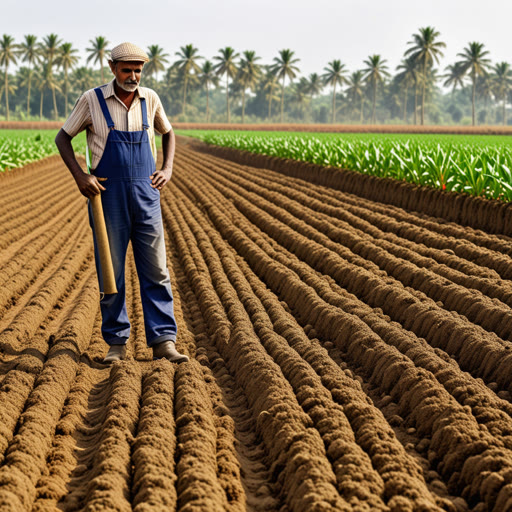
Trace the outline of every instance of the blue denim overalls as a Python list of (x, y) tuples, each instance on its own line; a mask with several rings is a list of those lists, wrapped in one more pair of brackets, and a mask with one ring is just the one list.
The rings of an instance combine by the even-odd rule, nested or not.
[[(125, 296), (125, 263), (128, 244), (131, 240), (140, 287), (147, 345), (152, 346), (168, 340), (176, 341), (177, 327), (174, 315), (172, 290), (166, 260), (165, 246), (160, 205), (160, 192), (151, 186), (150, 176), (155, 172), (155, 163), (149, 141), (147, 111), (145, 99), (140, 97), (143, 122), (143, 131), (122, 131), (116, 130), (101, 89), (95, 88), (96, 94), (109, 129), (109, 133), (103, 155), (96, 169), (91, 171), (97, 178), (107, 178), (100, 182), (106, 189), (101, 196), (118, 294), (103, 294), (100, 303), (102, 318), (102, 336), (109, 345), (125, 344), (130, 334), (130, 323), (127, 314)], [(96, 266), (101, 292), (103, 283), (96, 240), (93, 228)], [(92, 225), (91, 208), (89, 204), (89, 213)]]

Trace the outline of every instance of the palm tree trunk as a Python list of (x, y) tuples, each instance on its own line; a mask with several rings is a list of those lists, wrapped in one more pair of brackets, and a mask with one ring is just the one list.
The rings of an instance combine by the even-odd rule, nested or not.
[(423, 73), (423, 77), (422, 96), (421, 117), (421, 125), (424, 125), (424, 117), (425, 101), (426, 81), (426, 60), (424, 60)]
[(245, 104), (245, 89), (243, 89), (242, 92), (242, 125), (244, 122)]
[(375, 115), (376, 111), (376, 95), (377, 85), (376, 81), (374, 81), (373, 94), (373, 99), (372, 118), (372, 124), (374, 124), (376, 123), (376, 119)]
[(475, 126), (475, 108), (476, 88), (476, 79), (475, 74), (476, 73), (472, 72), (472, 79), (473, 83), (472, 90), (472, 125)]
[(230, 123), (230, 119), (229, 100), (229, 76), (226, 72), (226, 92), (227, 110), (227, 122)]
[(65, 79), (64, 83), (65, 93), (65, 115), (67, 118), (68, 114), (68, 68), (69, 67), (65, 66)]
[(407, 85), (405, 89), (404, 106), (404, 114), (403, 116), (404, 124), (407, 124), (407, 111), (408, 93), (408, 87)]
[(417, 113), (418, 107), (417, 96), (418, 98), (417, 89), (417, 82), (415, 79), (415, 97), (414, 116), (414, 125), (417, 125)]
[(271, 118), (271, 109), (272, 97), (273, 93), (272, 88), (269, 95), (269, 102), (268, 117), (269, 122)]
[(361, 97), (361, 102), (360, 119), (360, 123), (363, 124), (364, 122), (364, 94), (362, 94)]
[(54, 112), (55, 120), (59, 119), (58, 118), (58, 113), (56, 101), (56, 97), (55, 88), (52, 88), (53, 101), (54, 107)]
[(207, 101), (206, 106), (206, 122), (209, 123), (209, 91), (208, 82), (206, 82)]
[(283, 123), (283, 117), (284, 99), (284, 89), (285, 79), (286, 75), (283, 75), (282, 95), (281, 102), (281, 118), (280, 122)]
[(506, 97), (505, 95), (503, 102), (503, 124), (505, 127), (506, 123)]
[(336, 80), (334, 83), (333, 92), (332, 109), (332, 124), (336, 123), (335, 122), (335, 96), (336, 84)]
[(103, 59), (104, 58), (100, 57), (101, 76), (102, 84), (104, 84), (104, 76), (103, 63)]
[(184, 84), (184, 91), (183, 98), (182, 113), (183, 117), (185, 115), (186, 105), (186, 94), (187, 84), (187, 80), (185, 77)]
[(8, 122), (9, 120), (9, 110), (8, 91), (8, 81), (7, 64), (5, 67), (5, 89), (6, 109), (6, 118)]
[(31, 75), (32, 71), (30, 67), (29, 68), (29, 74), (28, 85), (27, 104), (27, 117), (31, 116), (30, 115), (30, 105), (31, 87)]
[(43, 116), (43, 90), (41, 90), (40, 108), (40, 120), (42, 120)]

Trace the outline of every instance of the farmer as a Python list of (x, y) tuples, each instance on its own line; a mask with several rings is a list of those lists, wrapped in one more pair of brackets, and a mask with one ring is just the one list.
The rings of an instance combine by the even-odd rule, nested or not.
[[(127, 247), (131, 240), (140, 287), (147, 345), (152, 348), (154, 359), (164, 358), (177, 363), (188, 361), (188, 357), (178, 352), (175, 346), (177, 327), (174, 315), (172, 290), (167, 266), (160, 203), (160, 192), (171, 178), (175, 144), (174, 134), (158, 95), (151, 89), (139, 87), (143, 65), (150, 59), (142, 49), (130, 43), (123, 43), (112, 49), (109, 65), (114, 77), (110, 83), (87, 91), (78, 100), (72, 112), (55, 139), (56, 144), (64, 162), (72, 174), (81, 193), (89, 199), (101, 192), (101, 196), (118, 294), (100, 294), (103, 338), (110, 347), (103, 363), (111, 363), (125, 358), (130, 329), (125, 300), (125, 263)], [(85, 173), (77, 162), (71, 143), (72, 138), (85, 129), (87, 133), (87, 142), (92, 154), (91, 174)], [(161, 171), (156, 169), (155, 130), (161, 133), (164, 159)], [(96, 265), (101, 293), (103, 286), (97, 242), (93, 226)], [(91, 205), (89, 201), (89, 216), (93, 227)]]

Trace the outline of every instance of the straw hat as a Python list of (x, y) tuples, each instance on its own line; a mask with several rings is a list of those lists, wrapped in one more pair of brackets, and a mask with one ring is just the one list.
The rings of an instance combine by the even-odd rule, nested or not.
[(111, 51), (111, 61), (123, 61), (127, 62), (131, 61), (148, 62), (149, 60), (148, 56), (144, 50), (133, 44), (128, 42), (124, 42), (115, 47)]

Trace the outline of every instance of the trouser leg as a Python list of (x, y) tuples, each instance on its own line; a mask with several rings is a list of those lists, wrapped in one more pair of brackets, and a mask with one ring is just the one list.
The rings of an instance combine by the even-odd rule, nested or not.
[[(108, 193), (103, 193), (102, 201), (116, 285), (118, 293), (114, 294), (107, 294), (101, 293), (100, 306), (102, 317), (102, 335), (105, 341), (110, 345), (126, 344), (128, 338), (130, 334), (130, 324), (127, 313), (125, 295), (125, 269), (126, 255), (130, 232), (130, 223), (129, 216), (120, 207), (124, 197), (119, 193), (119, 200), (114, 197), (113, 185), (109, 185)], [(93, 228), (95, 260), (100, 290), (103, 293), (103, 279), (96, 236)], [(92, 225), (92, 212), (89, 204), (89, 212)]]
[(143, 210), (133, 224), (132, 237), (132, 246), (139, 280), (145, 327), (147, 346), (153, 346), (164, 341), (170, 340), (176, 341), (177, 327), (174, 315), (174, 308), (173, 297), (169, 273), (167, 266), (163, 226), (158, 195), (157, 199), (145, 204)]

